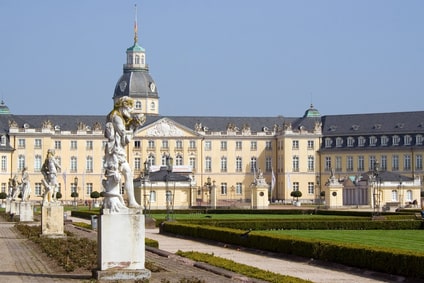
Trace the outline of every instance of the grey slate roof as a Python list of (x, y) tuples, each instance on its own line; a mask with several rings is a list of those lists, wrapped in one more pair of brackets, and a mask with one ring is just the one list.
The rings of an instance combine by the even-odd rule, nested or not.
[(323, 129), (323, 136), (340, 136), (353, 135), (351, 136), (364, 135), (381, 134), (424, 133), (424, 111), (418, 111), (414, 112), (402, 112), (384, 113), (364, 114), (342, 115), (327, 115), (322, 117)]

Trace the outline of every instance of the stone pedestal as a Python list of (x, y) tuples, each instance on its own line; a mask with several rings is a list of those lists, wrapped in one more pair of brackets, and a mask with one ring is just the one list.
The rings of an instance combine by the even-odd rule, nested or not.
[(268, 208), (269, 204), (268, 193), (268, 185), (265, 181), (265, 180), (258, 179), (258, 182), (252, 187), (252, 191), (251, 208), (254, 209), (263, 209)]
[(150, 278), (151, 272), (145, 268), (145, 219), (141, 209), (123, 209), (119, 213), (110, 213), (108, 209), (104, 209), (103, 214), (99, 216), (98, 223), (98, 268), (93, 271), (93, 277), (98, 280), (109, 280), (113, 281), (122, 280), (138, 280)]
[(65, 237), (64, 230), (64, 209), (62, 205), (58, 203), (47, 203), (42, 205), (42, 210), (41, 224), (42, 232), (42, 236), (53, 237)]
[(10, 213), (11, 209), (11, 199), (9, 198), (7, 198), (6, 201), (5, 213)]
[(33, 206), (31, 202), (20, 202), (19, 207), (19, 216), (20, 222), (31, 222), (35, 219), (34, 218)]
[(334, 208), (343, 206), (343, 184), (332, 178), (326, 188), (325, 192), (325, 196), (326, 206), (329, 208)]
[(19, 215), (19, 202), (12, 200), (10, 202), (10, 209), (9, 213), (12, 215)]

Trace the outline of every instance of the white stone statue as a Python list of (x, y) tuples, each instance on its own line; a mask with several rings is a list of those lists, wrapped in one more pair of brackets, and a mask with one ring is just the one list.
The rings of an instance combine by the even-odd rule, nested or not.
[(121, 176), (124, 176), (124, 188), (126, 191), (128, 199), (128, 207), (133, 208), (139, 208), (140, 206), (135, 199), (134, 195), (133, 178), (133, 173), (127, 161), (126, 151), (126, 147), (131, 140), (135, 130), (145, 122), (145, 118), (143, 114), (134, 115), (132, 112), (135, 101), (128, 97), (121, 97), (115, 104), (113, 110), (108, 114), (105, 132), (105, 136), (107, 140), (105, 151), (104, 165), (106, 178), (102, 182), (105, 191), (104, 196), (103, 209), (110, 209), (111, 212), (119, 212), (121, 208), (126, 208), (123, 198), (120, 193)]
[(14, 177), (9, 179), (9, 186), (10, 198), (13, 200), (17, 200), (20, 193), (21, 192), (19, 184), (17, 175), (14, 175)]
[(57, 172), (60, 170), (60, 166), (55, 158), (55, 150), (49, 149), (47, 153), (47, 156), (41, 169), (41, 172), (45, 178), (41, 181), (45, 188), (43, 196), (43, 204), (54, 202), (56, 202), (56, 194), (58, 190)]
[(21, 186), (22, 200), (24, 202), (25, 202), (29, 201), (31, 190), (29, 176), (27, 167), (25, 167), (22, 172)]

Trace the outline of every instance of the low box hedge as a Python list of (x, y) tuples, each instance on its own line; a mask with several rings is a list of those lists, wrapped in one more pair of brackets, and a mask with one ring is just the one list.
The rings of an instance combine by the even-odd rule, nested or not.
[(262, 250), (280, 253), (289, 254), (347, 265), (354, 267), (363, 268), (380, 272), (397, 275), (416, 278), (424, 278), (424, 255), (419, 253), (383, 248), (370, 248), (355, 244), (344, 244), (310, 240), (298, 239), (294, 237), (279, 235), (281, 236), (263, 234), (259, 231), (252, 231), (243, 237), (244, 230), (240, 230), (223, 227), (204, 226), (174, 222), (164, 222), (160, 226), (161, 233), (169, 233), (203, 239), (210, 240)]

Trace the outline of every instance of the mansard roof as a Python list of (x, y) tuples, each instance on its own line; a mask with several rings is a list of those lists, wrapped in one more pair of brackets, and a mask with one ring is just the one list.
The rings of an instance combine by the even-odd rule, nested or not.
[(424, 133), (424, 111), (417, 111), (415, 112), (401, 112), (385, 113), (363, 114), (341, 115), (327, 115), (322, 117), (322, 132), (323, 136), (346, 136), (369, 135), (395, 134), (410, 133)]

